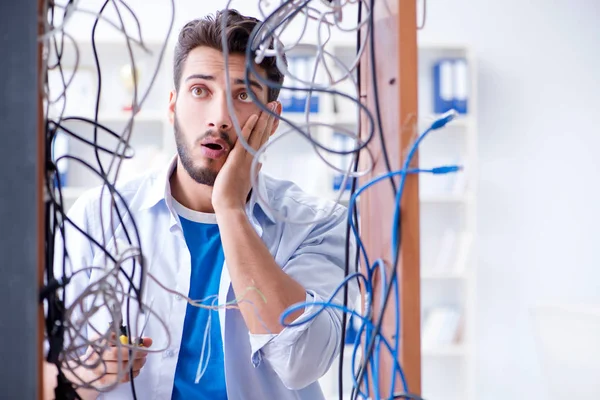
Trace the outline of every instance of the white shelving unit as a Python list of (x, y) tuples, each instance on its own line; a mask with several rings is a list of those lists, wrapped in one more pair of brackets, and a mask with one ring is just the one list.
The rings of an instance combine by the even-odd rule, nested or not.
[(422, 359), (422, 396), (427, 399), (462, 400), (475, 400), (475, 334), (474, 330), (476, 277), (475, 251), (476, 225), (477, 124), (476, 71), (474, 56), (468, 48), (458, 45), (434, 44), (419, 44), (419, 111), (422, 129), (434, 120), (433, 105), (433, 66), (438, 60), (448, 58), (464, 58), (468, 63), (468, 112), (449, 124), (442, 130), (432, 132), (424, 141), (419, 151), (420, 167), (427, 168), (441, 165), (458, 164), (463, 166), (465, 170), (453, 175), (420, 175), (421, 217), (421, 260), (422, 336), (423, 340)]

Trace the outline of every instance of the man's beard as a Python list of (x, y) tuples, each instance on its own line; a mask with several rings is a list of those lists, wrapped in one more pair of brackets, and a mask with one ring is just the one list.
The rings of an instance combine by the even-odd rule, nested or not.
[[(190, 177), (199, 184), (207, 185), (213, 187), (218, 173), (218, 172), (206, 167), (199, 167), (194, 164), (194, 160), (192, 156), (192, 150), (186, 143), (186, 141), (178, 121), (177, 115), (175, 113), (174, 120), (174, 133), (177, 150), (179, 157), (184, 168)], [(233, 147), (229, 137), (226, 133), (221, 132), (219, 136), (228, 143), (229, 147)], [(195, 141), (198, 142), (206, 137), (214, 135), (214, 131), (207, 131), (204, 135)]]

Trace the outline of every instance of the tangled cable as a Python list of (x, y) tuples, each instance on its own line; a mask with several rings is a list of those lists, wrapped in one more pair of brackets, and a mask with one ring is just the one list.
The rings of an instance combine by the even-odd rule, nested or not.
[[(311, 305), (321, 307), (317, 313), (309, 318), (289, 324), (283, 323), (289, 314), (308, 305), (304, 303), (288, 308), (279, 319), (283, 326), (295, 326), (309, 322), (327, 307), (343, 311), (343, 318), (338, 382), (339, 398), (343, 398), (343, 361), (347, 313), (361, 321), (352, 352), (352, 399), (369, 397), (371, 391), (376, 399), (382, 398), (379, 383), (380, 348), (382, 344), (394, 360), (389, 398), (421, 399), (410, 392), (402, 368), (399, 363), (400, 314), (398, 279), (396, 274), (401, 245), (400, 228), (400, 206), (406, 175), (420, 173), (446, 174), (460, 171), (460, 166), (445, 166), (429, 169), (410, 169), (409, 166), (420, 143), (432, 131), (442, 128), (455, 117), (455, 113), (449, 113), (438, 119), (414, 141), (401, 171), (392, 171), (385, 142), (377, 84), (373, 20), (374, 0), (312, 2), (308, 0), (282, 0), (272, 13), (262, 15), (264, 21), (252, 31), (246, 53), (246, 86), (251, 75), (269, 87), (304, 93), (306, 97), (304, 123), (300, 125), (288, 119), (284, 115), (279, 118), (291, 127), (272, 139), (257, 151), (251, 148), (242, 136), (238, 121), (233, 117), (238, 139), (254, 157), (251, 174), (254, 186), (259, 176), (256, 172), (263, 152), (287, 134), (298, 134), (311, 143), (316, 154), (330, 167), (345, 175), (336, 202), (338, 204), (347, 181), (351, 182), (346, 249), (345, 278), (326, 302)], [(391, 226), (392, 250), (392, 274), (387, 278), (384, 262), (380, 257), (371, 263), (359, 233), (356, 201), (362, 192), (386, 179), (395, 193), (395, 210)], [(350, 99), (356, 106), (357, 130), (349, 130), (342, 125), (330, 124), (319, 121), (311, 121), (310, 104), (313, 92)], [(314, 50), (315, 59), (311, 81), (302, 80), (289, 71), (285, 62), (285, 54), (300, 45)], [(327, 49), (327, 45), (333, 35), (332, 30), (356, 32), (356, 58), (348, 65)], [(360, 63), (368, 44), (369, 49), (371, 85), (374, 90), (374, 114), (365, 106), (359, 97), (360, 90), (359, 81), (353, 74), (360, 76)], [(375, 137), (376, 125), (383, 157), (388, 173), (373, 179), (357, 189), (357, 179), (369, 173), (373, 165), (373, 157), (368, 146)], [(266, 57), (276, 57), (276, 63), (289, 81), (302, 83), (303, 88), (281, 85), (261, 77), (255, 66)], [(351, 138), (355, 146), (350, 150), (342, 150), (329, 147), (315, 138), (314, 129), (327, 127)], [(353, 280), (361, 282), (365, 295), (365, 303), (362, 311), (348, 308), (347, 284)], [(390, 344), (381, 333), (384, 312), (391, 302), (395, 310), (394, 342)], [(280, 38), (294, 19), (302, 19), (303, 30), (295, 43), (285, 46)], [(323, 157), (323, 153), (353, 156), (347, 170), (340, 171)], [(340, 24), (344, 15), (345, 7), (358, 4), (358, 21), (351, 29), (343, 28)], [(384, 283), (379, 309), (376, 310), (372, 297), (373, 279), (378, 269)], [(309, 31), (317, 33), (317, 44), (301, 43), (310, 20), (317, 21), (318, 27)], [(336, 85), (347, 80), (352, 82), (354, 97), (336, 89)], [(367, 170), (358, 171), (359, 158), (364, 153), (369, 161)], [(357, 243), (357, 253), (352, 261), (349, 252), (351, 234)], [(263, 112), (274, 114), (249, 90), (250, 95)], [(278, 219), (295, 223), (315, 223), (315, 221), (291, 221), (275, 210), (270, 210)], [(338, 80), (332, 75), (331, 62), (344, 72)], [(318, 67), (325, 71), (326, 82), (316, 81)], [(344, 304), (339, 304), (333, 300), (340, 290), (344, 290)], [(365, 351), (357, 369), (356, 354), (361, 345)], [(269, 208), (268, 202), (255, 190), (260, 205)], [(402, 383), (402, 392), (398, 393), (395, 388), (397, 376)], [(358, 271), (360, 255), (364, 261), (364, 273)], [(234, 116), (232, 101), (229, 102), (230, 113)], [(366, 34), (361, 36), (361, 30), (365, 26)], [(364, 120), (368, 123), (363, 128), (360, 123)], [(258, 3), (272, 5), (267, 0)], [(397, 186), (394, 176), (400, 178)], [(363, 335), (367, 340), (361, 344)], [(313, 7), (316, 2), (321, 8)], [(371, 389), (368, 382), (374, 382)]]
[[(99, 387), (76, 374), (82, 368), (107, 370), (101, 356), (108, 346), (129, 349), (129, 362), (119, 373), (119, 378), (129, 373), (133, 399), (137, 398), (131, 360), (137, 351), (160, 352), (166, 348), (141, 348), (131, 339), (142, 337), (149, 318), (157, 320), (169, 338), (169, 327), (152, 308), (152, 301), (145, 296), (145, 285), (150, 279), (165, 291), (178, 294), (192, 305), (211, 309), (237, 307), (243, 296), (228, 304), (215, 304), (214, 299), (194, 300), (169, 288), (149, 273), (137, 225), (127, 203), (117, 188), (122, 162), (136, 156), (131, 143), (133, 127), (156, 79), (174, 23), (174, 0), (170, 0), (171, 8), (168, 32), (158, 53), (148, 86), (140, 91), (134, 48), (150, 53), (142, 35), (141, 24), (132, 8), (123, 0), (105, 0), (98, 11), (82, 8), (78, 0), (69, 0), (61, 4), (54, 0), (45, 3), (45, 29), (40, 38), (46, 51), (42, 69), (45, 95), (45, 131), (46, 147), (45, 206), (46, 256), (45, 281), (39, 297), (46, 307), (45, 323), (48, 346), (46, 359), (58, 367), (57, 398), (80, 398), (74, 390), (81, 387)], [(299, 123), (285, 115), (278, 117), (288, 127), (257, 150), (253, 150), (241, 134), (241, 127), (234, 111), (227, 65), (228, 53), (226, 39), (223, 35), (228, 107), (239, 141), (254, 158), (251, 172), (253, 186), (257, 186), (257, 170), (262, 154), (286, 135), (297, 135), (310, 143), (316, 154), (328, 167), (344, 176), (335, 204), (340, 202), (347, 184), (351, 183), (346, 242), (345, 278), (327, 302), (312, 305), (321, 307), (320, 312), (328, 307), (343, 311), (339, 384), (342, 399), (342, 368), (347, 314), (357, 318), (361, 324), (352, 353), (352, 398), (367, 398), (370, 392), (380, 399), (378, 367), (381, 347), (398, 361), (400, 328), (398, 281), (395, 271), (401, 244), (400, 231), (400, 203), (406, 175), (418, 173), (444, 174), (457, 171), (459, 167), (449, 166), (430, 169), (409, 169), (410, 160), (422, 139), (431, 131), (441, 128), (453, 118), (452, 113), (438, 120), (416, 140), (403, 169), (392, 171), (386, 149), (377, 92), (374, 113), (360, 100), (360, 61), (369, 48), (371, 84), (377, 89), (375, 44), (372, 36), (374, 0), (257, 0), (262, 22), (252, 32), (246, 52), (245, 83), (250, 89), (250, 76), (268, 87), (306, 95), (303, 122)], [(98, 120), (103, 81), (102, 63), (97, 51), (96, 31), (101, 22), (119, 31), (127, 52), (133, 78), (133, 86), (131, 114), (123, 130), (118, 133)], [(396, 196), (396, 209), (391, 228), (393, 264), (389, 277), (380, 257), (372, 262), (360, 238), (356, 201), (365, 190), (382, 181), (388, 181)], [(102, 238), (94, 238), (68, 217), (65, 209), (64, 186), (59, 169), (61, 163), (68, 160), (85, 168), (101, 180), (99, 210)], [(64, 29), (79, 14), (94, 15), (91, 39), (97, 84), (93, 116), (66, 115), (67, 90), (73, 82), (79, 67), (80, 51), (77, 40)], [(310, 111), (313, 94), (325, 95), (350, 101), (355, 105), (355, 129), (325, 120), (314, 119)], [(103, 266), (86, 266), (69, 271), (68, 232), (77, 232), (88, 238), (95, 251), (103, 255)], [(87, 160), (74, 153), (53, 157), (53, 146), (59, 131), (93, 149), (93, 160)], [(315, 56), (310, 80), (296, 75), (288, 67), (284, 55), (299, 47)], [(354, 59), (347, 63), (335, 55), (328, 47), (336, 32), (356, 33), (356, 52)], [(358, 188), (358, 179), (370, 173), (374, 160), (368, 146), (374, 140), (379, 140), (388, 173), (369, 182)], [(64, 289), (79, 274), (89, 274), (94, 269), (100, 277), (74, 299), (66, 299)], [(257, 74), (257, 65), (267, 57), (274, 57), (279, 69), (291, 84), (273, 82)], [(410, 393), (401, 365), (396, 361), (393, 367), (392, 398), (420, 398)], [(348, 137), (354, 143), (351, 149), (334, 148), (321, 140), (315, 131), (328, 129)], [(382, 315), (390, 302), (396, 309), (395, 339), (390, 343), (381, 333)], [(358, 281), (366, 296), (362, 310), (350, 309), (346, 284)], [(385, 284), (378, 310), (373, 300), (373, 278), (378, 271)], [(282, 37), (294, 22), (300, 22), (303, 29), (296, 40), (285, 42)], [(108, 312), (113, 323), (108, 327), (94, 325), (91, 318), (98, 312)], [(328, 159), (330, 155), (351, 157), (347, 168), (341, 169)], [(70, 75), (65, 73), (64, 56), (66, 52), (74, 54), (75, 61)], [(346, 9), (357, 6), (359, 11), (356, 23), (348, 26)], [(276, 210), (270, 210), (278, 220), (301, 224), (318, 222), (291, 220)], [(51, 89), (48, 83), (50, 73), (59, 74), (60, 90)], [(252, 190), (253, 199), (266, 208), (271, 207), (258, 190)], [(247, 90), (250, 97), (266, 113), (273, 113), (256, 96), (252, 90)], [(73, 123), (92, 129), (92, 139), (86, 138)], [(133, 17), (135, 29), (125, 29), (124, 14)], [(305, 305), (290, 307), (281, 317), (282, 326), (287, 315)], [(344, 293), (344, 303), (332, 301), (341, 289)], [(402, 393), (396, 393), (396, 375), (402, 380)], [(305, 38), (306, 32), (316, 32), (316, 43)], [(357, 254), (350, 254), (351, 239), (357, 242)], [(105, 15), (110, 7), (116, 12), (116, 21)], [(366, 168), (359, 170), (359, 160), (367, 156)], [(118, 340), (124, 325), (128, 342)], [(363, 360), (357, 360), (357, 350), (363, 347)], [(347, 83), (352, 87), (351, 93), (339, 88)], [(114, 240), (117, 229), (126, 240)], [(113, 389), (115, 384), (98, 389), (104, 392)], [(359, 258), (365, 272), (358, 272)], [(110, 217), (104, 220), (106, 207)], [(111, 139), (112, 147), (103, 143)], [(308, 323), (309, 319), (293, 323)], [(90, 341), (90, 331), (96, 338)]]

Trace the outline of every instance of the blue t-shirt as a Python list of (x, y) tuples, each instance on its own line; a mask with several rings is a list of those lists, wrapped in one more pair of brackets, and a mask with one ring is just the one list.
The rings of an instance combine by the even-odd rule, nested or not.
[[(185, 316), (182, 340), (175, 375), (172, 399), (227, 400), (224, 367), (224, 359), (218, 311), (193, 306), (188, 303)], [(189, 296), (192, 300), (202, 300), (203, 305), (217, 305), (220, 279), (224, 258), (219, 229), (215, 215), (196, 212), (185, 207), (173, 200), (174, 207), (180, 217), (184, 235), (191, 257), (191, 272)]]

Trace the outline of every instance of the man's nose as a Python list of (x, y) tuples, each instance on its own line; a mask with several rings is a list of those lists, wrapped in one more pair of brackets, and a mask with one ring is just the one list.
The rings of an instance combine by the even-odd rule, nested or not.
[(217, 129), (221, 131), (226, 131), (232, 128), (232, 124), (227, 105), (226, 94), (221, 95), (213, 97), (212, 107), (210, 107), (208, 119), (208, 124), (209, 128), (213, 129)]

